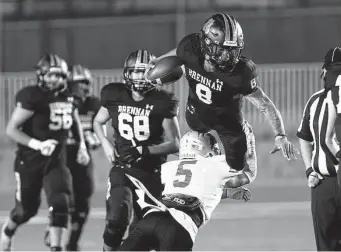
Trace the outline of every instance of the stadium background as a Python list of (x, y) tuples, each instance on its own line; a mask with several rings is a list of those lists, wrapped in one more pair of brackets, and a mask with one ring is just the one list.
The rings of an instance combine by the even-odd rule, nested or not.
[[(109, 82), (121, 80), (123, 63), (127, 53), (143, 47), (157, 55), (172, 49), (185, 34), (199, 31), (204, 21), (214, 12), (223, 11), (235, 16), (242, 26), (245, 39), (244, 55), (251, 58), (258, 64), (260, 85), (274, 102), (282, 114), (289, 138), (299, 147), (295, 134), (300, 121), (304, 106), (309, 96), (321, 88), (320, 71), (325, 52), (331, 47), (341, 45), (341, 1), (335, 0), (95, 0), (1, 0), (0, 11), (2, 16), (0, 42), (0, 150), (0, 221), (5, 217), (13, 202), (12, 198), (15, 187), (13, 172), (13, 162), (15, 146), (4, 133), (6, 124), (14, 105), (14, 95), (23, 85), (34, 84), (35, 76), (32, 70), (35, 63), (44, 52), (57, 53), (71, 64), (80, 63), (92, 69), (95, 77), (93, 92), (98, 95), (101, 87)], [(249, 187), (253, 193), (253, 202), (246, 204), (231, 202), (223, 203), (218, 208), (211, 223), (204, 228), (195, 248), (201, 250), (314, 250), (314, 244), (309, 204), (310, 194), (306, 183), (303, 160), (288, 161), (279, 153), (272, 155), (268, 154), (273, 146), (273, 133), (265, 117), (246, 101), (244, 108), (245, 115), (252, 125), (256, 135), (258, 163), (258, 178)], [(91, 250), (100, 249), (100, 237), (103, 214), (104, 195), (109, 167), (101, 149), (94, 152), (96, 191), (94, 198), (94, 211), (90, 223), (95, 231), (86, 230), (84, 248)], [(21, 231), (16, 243), (16, 249), (43, 249), (39, 238), (45, 218), (39, 217)], [(184, 106), (188, 91), (184, 79), (166, 88), (175, 92), (180, 100), (180, 112), (179, 117), (182, 134), (187, 128), (184, 118)], [(224, 242), (225, 226), (236, 228), (236, 232), (229, 231), (232, 242)], [(250, 242), (244, 243), (240, 233)]]

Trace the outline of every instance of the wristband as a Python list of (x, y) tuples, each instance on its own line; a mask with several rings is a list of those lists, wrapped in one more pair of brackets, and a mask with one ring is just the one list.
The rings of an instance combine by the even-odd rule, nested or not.
[(41, 145), (41, 141), (37, 140), (38, 139), (31, 138), (29, 142), (28, 143), (28, 147), (34, 150), (40, 150)]
[(312, 167), (308, 167), (310, 168), (306, 169), (306, 177), (308, 178), (310, 174), (314, 171)]

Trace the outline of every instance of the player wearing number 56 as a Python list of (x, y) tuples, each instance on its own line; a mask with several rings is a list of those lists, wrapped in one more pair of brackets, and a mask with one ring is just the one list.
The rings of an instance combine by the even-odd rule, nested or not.
[[(297, 150), (287, 139), (281, 114), (276, 108), (274, 104), (258, 85), (257, 68), (252, 60), (241, 55), (244, 47), (244, 40), (242, 28), (238, 21), (233, 17), (224, 13), (217, 13), (210, 17), (204, 24), (200, 32), (187, 35), (179, 42), (177, 48), (151, 61), (148, 68), (157, 67), (158, 60), (170, 56), (177, 56), (183, 61), (184, 71), (189, 87), (189, 93), (186, 112), (186, 119), (189, 127), (193, 130), (203, 133), (216, 130), (224, 146), (227, 164), (234, 169), (239, 170), (243, 169), (245, 162), (244, 157), (246, 150), (246, 137), (242, 129), (242, 105), (243, 97), (250, 101), (266, 116), (272, 127), (275, 137), (275, 146), (271, 153), (281, 150), (284, 156), (288, 159), (296, 158)], [(178, 64), (171, 64), (176, 68)]]
[(70, 129), (73, 123), (77, 123), (81, 144), (85, 145), (78, 113), (73, 98), (67, 93), (67, 74), (68, 70), (67, 63), (57, 55), (51, 54), (45, 54), (36, 65), (37, 85), (27, 86), (18, 91), (16, 95), (16, 106), (7, 125), (6, 134), (18, 144), (15, 162), (15, 176), (17, 183), (17, 187), (14, 207), (7, 222), (3, 225), (1, 238), (2, 249), (6, 251), (10, 250), (11, 240), (18, 226), (26, 222), (37, 213), (40, 202), (41, 189), (44, 188), (49, 208), (50, 220), (49, 226), (51, 235), (51, 250), (57, 250), (61, 248), (61, 239), (62, 233), (68, 222), (70, 185), (70, 173), (66, 166), (66, 140)]
[[(178, 152), (180, 135), (179, 125), (177, 117), (178, 109), (178, 101), (173, 93), (158, 89), (144, 78), (148, 62), (156, 56), (145, 50), (139, 50), (129, 54), (124, 64), (124, 83), (109, 83), (101, 89), (101, 107), (94, 120), (93, 126), (96, 133), (101, 142), (105, 154), (113, 166), (110, 172), (108, 182), (106, 224), (103, 236), (105, 250), (116, 250), (121, 243), (125, 231), (129, 223), (133, 207), (137, 204), (132, 201), (135, 191), (125, 175), (128, 174), (139, 179), (156, 198), (161, 195), (162, 188), (160, 174), (161, 165), (166, 161), (168, 154)], [(111, 118), (114, 131), (114, 144), (105, 137), (102, 126)], [(141, 217), (142, 213), (136, 211), (136, 216)]]

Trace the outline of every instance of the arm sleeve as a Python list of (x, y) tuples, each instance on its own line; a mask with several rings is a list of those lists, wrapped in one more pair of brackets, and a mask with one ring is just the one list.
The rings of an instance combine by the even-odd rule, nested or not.
[(303, 116), (300, 125), (296, 134), (298, 138), (302, 139), (306, 141), (311, 142), (313, 141), (313, 137), (310, 128), (310, 109), (311, 103), (309, 99), (304, 109)]
[(34, 96), (32, 93), (32, 87), (27, 87), (23, 89), (22, 89), (17, 93), (15, 98), (16, 106), (19, 106), (23, 108), (31, 111), (35, 110), (35, 103), (34, 101), (37, 97), (34, 98)]
[(172, 94), (169, 96), (169, 100), (167, 106), (166, 104), (165, 113), (165, 118), (169, 118), (170, 119), (178, 115), (179, 111), (178, 100), (174, 94)]

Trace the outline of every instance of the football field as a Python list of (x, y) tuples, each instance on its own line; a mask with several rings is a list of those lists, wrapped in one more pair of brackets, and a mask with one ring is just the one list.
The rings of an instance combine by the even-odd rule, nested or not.
[[(309, 193), (309, 189), (301, 186), (288, 188), (280, 187), (254, 188), (250, 185), (252, 193), (252, 200), (247, 203), (231, 200), (222, 201), (214, 213), (210, 222), (199, 231), (194, 250), (236, 250), (240, 251), (251, 250), (255, 251), (266, 250), (270, 251), (281, 250), (315, 250), (315, 244), (310, 210)], [(13, 244), (13, 250), (26, 250), (37, 251), (46, 250), (43, 244), (43, 239), (44, 229), (47, 223), (47, 213), (46, 206), (44, 203), (38, 215), (18, 231)], [(81, 244), (83, 250), (101, 250), (102, 244), (102, 235), (104, 223), (104, 193), (96, 193), (93, 200), (93, 208), (82, 239)], [(0, 222), (2, 224), (13, 201), (11, 195), (5, 194), (0, 196), (1, 201)]]

